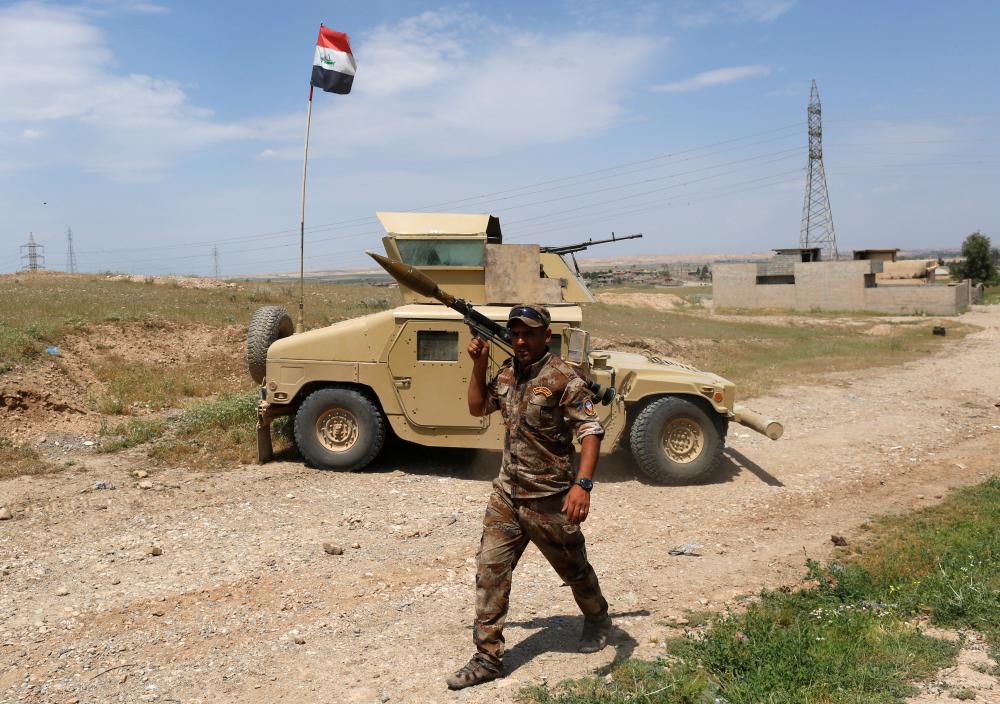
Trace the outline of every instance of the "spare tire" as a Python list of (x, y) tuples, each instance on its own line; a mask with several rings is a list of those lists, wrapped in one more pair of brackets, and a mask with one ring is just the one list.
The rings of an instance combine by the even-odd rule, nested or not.
[(282, 306), (272, 305), (259, 308), (253, 313), (248, 328), (246, 358), (248, 370), (255, 383), (261, 383), (265, 377), (267, 353), (268, 349), (272, 343), (279, 339), (290, 336), (294, 331), (294, 324), (286, 309)]

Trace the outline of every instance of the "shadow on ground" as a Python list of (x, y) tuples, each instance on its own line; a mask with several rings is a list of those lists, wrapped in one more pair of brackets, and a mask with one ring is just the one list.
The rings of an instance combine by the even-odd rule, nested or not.
[[(373, 462), (361, 471), (375, 473), (402, 471), (408, 474), (456, 478), (471, 481), (490, 482), (499, 474), (502, 452), (472, 448), (439, 448), (422, 446), (393, 437), (388, 439), (382, 451)], [(727, 447), (714, 471), (704, 478), (690, 482), (691, 485), (715, 485), (734, 481), (744, 472), (749, 472), (769, 486), (782, 487), (783, 483), (765, 469), (735, 449)], [(598, 483), (611, 483), (637, 481), (649, 486), (662, 486), (644, 475), (638, 468), (630, 452), (620, 447), (613, 453), (601, 456), (597, 477)], [(275, 461), (304, 462), (293, 445), (275, 452)]]
[[(504, 656), (504, 668), (509, 675), (544, 652), (578, 653), (578, 642), (583, 626), (583, 616), (553, 616), (534, 618), (528, 621), (508, 621), (507, 628), (514, 627), (536, 631), (515, 645)], [(638, 642), (622, 627), (615, 625), (609, 639), (609, 646), (615, 650), (613, 660), (598, 671), (603, 675), (610, 671), (616, 664), (629, 658), (638, 646)], [(610, 613), (613, 619), (617, 619), (651, 615), (648, 610), (643, 609), (629, 612)]]

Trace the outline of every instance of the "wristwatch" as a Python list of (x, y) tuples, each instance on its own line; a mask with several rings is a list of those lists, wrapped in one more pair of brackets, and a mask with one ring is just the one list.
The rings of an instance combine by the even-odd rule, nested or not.
[(579, 486), (586, 491), (589, 492), (593, 489), (593, 480), (586, 478), (579, 478), (574, 481), (575, 485)]

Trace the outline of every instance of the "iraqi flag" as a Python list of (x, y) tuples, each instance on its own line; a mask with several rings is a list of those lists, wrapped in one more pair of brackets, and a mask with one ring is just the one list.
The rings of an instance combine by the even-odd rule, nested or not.
[(346, 94), (350, 92), (357, 67), (350, 45), (348, 35), (321, 26), (314, 57), (311, 81), (312, 85), (324, 91), (340, 94)]

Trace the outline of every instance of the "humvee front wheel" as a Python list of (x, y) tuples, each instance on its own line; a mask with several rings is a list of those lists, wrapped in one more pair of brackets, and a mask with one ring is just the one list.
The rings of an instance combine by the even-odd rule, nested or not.
[(680, 483), (694, 481), (710, 473), (719, 460), (724, 446), (724, 439), (716, 424), (707, 412), (694, 403), (678, 397), (665, 397), (651, 403), (642, 410), (632, 425), (629, 439), (632, 452), (641, 471), (657, 483)]
[(294, 422), (294, 432), (297, 448), (310, 465), (322, 469), (351, 471), (363, 468), (373, 460), (384, 444), (386, 433), (386, 422), (381, 412), (370, 399), (353, 389), (339, 388), (323, 388), (309, 394), (298, 409)]

